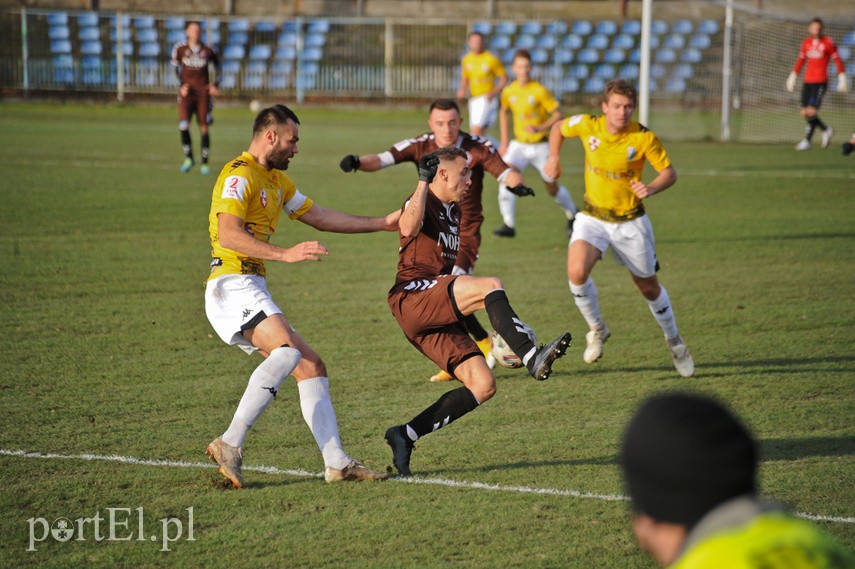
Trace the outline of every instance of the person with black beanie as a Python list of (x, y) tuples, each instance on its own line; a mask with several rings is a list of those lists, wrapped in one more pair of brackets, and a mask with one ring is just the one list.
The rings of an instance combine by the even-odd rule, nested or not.
[(677, 569), (724, 568), (855, 568), (855, 556), (809, 522), (789, 514), (780, 506), (761, 502), (758, 498), (757, 478), (758, 452), (756, 442), (745, 426), (722, 404), (707, 397), (684, 393), (667, 393), (653, 396), (642, 403), (628, 424), (621, 443), (620, 462), (626, 488), (632, 503), (632, 527), (640, 546), (662, 566)]

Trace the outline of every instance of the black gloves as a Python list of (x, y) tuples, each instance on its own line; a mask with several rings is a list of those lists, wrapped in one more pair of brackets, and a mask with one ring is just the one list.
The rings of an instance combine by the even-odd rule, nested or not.
[(418, 166), (419, 180), (424, 181), (428, 183), (432, 182), (437, 172), (439, 162), (439, 158), (433, 154), (428, 154), (419, 159)]
[(358, 170), (360, 165), (360, 158), (356, 155), (347, 155), (341, 160), (340, 165), (341, 170), (345, 172), (354, 172)]
[(532, 196), (536, 195), (532, 189), (521, 184), (515, 185), (517, 186), (507, 188), (509, 191), (519, 197)]

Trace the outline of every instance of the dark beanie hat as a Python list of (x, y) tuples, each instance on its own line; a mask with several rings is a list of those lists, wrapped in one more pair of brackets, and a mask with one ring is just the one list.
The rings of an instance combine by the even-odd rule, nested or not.
[(639, 407), (624, 433), (620, 459), (626, 486), (635, 512), (643, 513), (659, 521), (677, 523), (691, 527), (714, 507), (736, 496), (756, 492), (757, 453), (755, 443), (746, 428), (721, 404), (709, 398), (685, 393), (670, 393), (652, 396)]

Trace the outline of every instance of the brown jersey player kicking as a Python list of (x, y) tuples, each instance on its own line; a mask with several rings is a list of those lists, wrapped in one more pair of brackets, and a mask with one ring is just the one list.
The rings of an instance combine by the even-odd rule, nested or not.
[(174, 45), (171, 64), (175, 67), (180, 84), (178, 101), (179, 119), (179, 128), (185, 160), (180, 167), (180, 171), (186, 173), (195, 165), (189, 128), (191, 118), (195, 113), (201, 136), (201, 162), (200, 171), (204, 176), (210, 173), (208, 162), (210, 144), (209, 125), (213, 122), (211, 114), (213, 101), (211, 97), (220, 94), (216, 82), (211, 82), (209, 76), (209, 66), (214, 66), (215, 76), (219, 71), (219, 60), (215, 50), (201, 42), (201, 27), (198, 22), (190, 21), (185, 27), (186, 41)]
[(445, 393), (434, 403), (405, 424), (391, 427), (385, 432), (385, 439), (392, 449), (394, 465), (401, 475), (410, 476), (410, 455), (416, 440), (451, 423), (490, 399), (496, 393), (496, 380), (478, 346), (468, 333), (462, 321), (477, 310), (485, 309), (493, 327), (525, 365), (535, 379), (545, 380), (551, 375), (553, 361), (562, 356), (570, 345), (571, 335), (566, 331), (549, 344), (538, 348), (529, 337), (530, 328), (514, 313), (499, 278), (450, 274), (457, 260), (459, 244), (460, 212), (458, 204), (469, 190), (472, 176), (466, 151), (455, 147), (443, 147), (419, 160), (419, 185), (403, 207), (400, 219), (400, 244), (398, 270), (394, 286), (389, 290), (388, 301), (392, 312), (410, 343), (441, 368), (456, 376), (465, 385)]
[[(442, 147), (453, 146), (465, 151), (471, 174), (471, 182), (469, 190), (459, 203), (460, 214), (459, 249), (451, 274), (458, 275), (472, 275), (481, 242), (480, 228), (484, 220), (482, 203), (483, 181), (486, 172), (508, 187), (509, 191), (518, 196), (534, 195), (519, 172), (504, 162), (492, 144), (486, 139), (461, 131), (460, 127), (462, 122), (458, 105), (451, 99), (438, 99), (430, 104), (428, 123), (431, 132), (398, 142), (386, 152), (362, 156), (348, 155), (341, 160), (340, 167), (345, 172), (361, 171), (372, 172), (394, 165), (406, 162), (417, 164), (422, 157)], [(489, 334), (473, 314), (469, 314), (464, 321), (467, 329), (491, 364)], [(448, 381), (455, 378), (441, 368), (436, 374), (431, 377), (431, 381)]]

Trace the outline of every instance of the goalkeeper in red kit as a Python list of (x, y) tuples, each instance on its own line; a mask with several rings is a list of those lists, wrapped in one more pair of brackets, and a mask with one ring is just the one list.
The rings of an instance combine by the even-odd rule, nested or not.
[(830, 59), (835, 62), (838, 73), (837, 91), (843, 93), (848, 92), (848, 82), (843, 62), (838, 53), (835, 43), (827, 36), (823, 34), (823, 21), (815, 17), (809, 24), (808, 29), (809, 35), (802, 42), (798, 57), (786, 83), (787, 91), (794, 92), (798, 75), (805, 64), (806, 68), (800, 102), (800, 114), (807, 122), (805, 138), (796, 145), (796, 150), (802, 151), (810, 149), (812, 137), (817, 126), (822, 130), (821, 147), (826, 148), (830, 142), (834, 131), (819, 118), (818, 111), (828, 85), (828, 75), (827, 70)]

